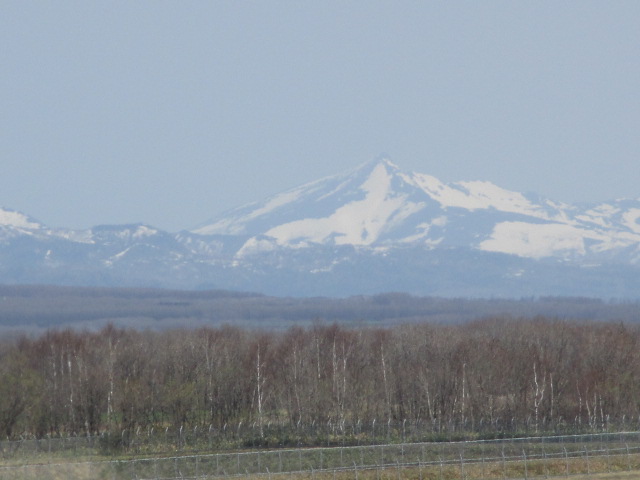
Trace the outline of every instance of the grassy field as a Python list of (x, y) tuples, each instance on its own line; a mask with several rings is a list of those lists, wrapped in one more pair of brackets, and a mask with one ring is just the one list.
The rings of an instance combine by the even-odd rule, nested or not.
[[(476, 465), (467, 465), (464, 469), (457, 467), (432, 468), (428, 467), (390, 467), (375, 469), (356, 469), (340, 471), (316, 471), (289, 473), (268, 473), (244, 475), (239, 477), (254, 480), (262, 479), (279, 480), (345, 480), (349, 479), (364, 480), (480, 480), (552, 478), (567, 478), (562, 466), (528, 466), (529, 471), (525, 474), (524, 465), (513, 464), (505, 471), (497, 464), (485, 464), (484, 466)], [(8, 480), (65, 480), (69, 479), (86, 480), (165, 479), (205, 479), (222, 478), (224, 475), (210, 475), (205, 471), (195, 472), (182, 470), (179, 465), (169, 471), (142, 471), (131, 463), (89, 463), (80, 463), (32, 465), (0, 471), (0, 478)], [(604, 473), (593, 470), (589, 473), (570, 473), (568, 477), (578, 480), (626, 480), (640, 477), (640, 470)]]
[(587, 476), (582, 476), (572, 477), (576, 480), (625, 480), (636, 479), (640, 478), (640, 471), (633, 472), (619, 473), (595, 474)]
[(256, 450), (213, 453), (209, 451), (173, 453), (131, 452), (108, 456), (96, 450), (74, 446), (73, 450), (45, 451), (14, 450), (11, 454), (0, 443), (0, 479), (14, 480), (103, 479), (107, 480), (144, 479), (208, 479), (228, 477), (269, 480), (475, 480), (521, 479), (570, 477), (576, 479), (621, 479), (640, 478), (640, 444), (637, 433), (626, 434), (514, 439), (498, 441), (415, 443), (347, 447)]

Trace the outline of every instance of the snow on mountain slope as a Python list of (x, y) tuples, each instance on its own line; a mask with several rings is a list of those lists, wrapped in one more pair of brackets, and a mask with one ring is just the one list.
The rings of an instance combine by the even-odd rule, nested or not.
[(370, 245), (378, 239), (383, 231), (392, 229), (395, 225), (403, 222), (406, 218), (422, 209), (425, 204), (412, 202), (407, 194), (397, 193), (392, 190), (392, 175), (387, 171), (388, 165), (380, 162), (371, 172), (369, 176), (359, 188), (365, 194), (362, 199), (353, 200), (337, 208), (329, 216), (322, 218), (307, 218), (279, 225), (268, 230), (265, 235), (274, 238), (279, 245), (294, 245), (299, 242), (325, 243), (329, 238), (337, 245)]
[(416, 244), (429, 248), (436, 246), (464, 246), (491, 252), (498, 252), (538, 259), (546, 257), (573, 258), (628, 248), (640, 244), (640, 200), (626, 200), (582, 208), (507, 190), (485, 181), (464, 181), (447, 184), (430, 175), (403, 172), (387, 158), (379, 158), (352, 171), (313, 182), (272, 197), (231, 211), (193, 231), (198, 234), (246, 235), (250, 237), (238, 252), (240, 257), (282, 247), (301, 248), (316, 245), (351, 245), (357, 247), (388, 248), (394, 245)]
[(623, 214), (623, 218), (625, 226), (635, 233), (640, 234), (640, 208), (632, 208)]
[(23, 214), (19, 212), (0, 207), (0, 227), (10, 227), (22, 230), (22, 231), (29, 230), (34, 230), (43, 228), (43, 225)]
[(422, 174), (415, 174), (407, 177), (408, 181), (413, 183), (424, 190), (430, 197), (439, 202), (443, 208), (457, 207), (471, 211), (483, 209), (494, 209), (499, 211), (519, 214), (548, 220), (552, 219), (565, 220), (566, 216), (562, 209), (566, 209), (567, 205), (558, 205), (548, 201), (543, 205), (537, 205), (520, 193), (506, 190), (486, 181), (463, 181), (450, 184), (445, 184), (434, 177)]
[(574, 226), (560, 223), (549, 223), (539, 224), (523, 222), (503, 222), (496, 225), (490, 238), (481, 242), (479, 246), (481, 250), (513, 254), (525, 257), (540, 258), (553, 256), (582, 255), (586, 254), (585, 240), (589, 238), (597, 239), (597, 235)]

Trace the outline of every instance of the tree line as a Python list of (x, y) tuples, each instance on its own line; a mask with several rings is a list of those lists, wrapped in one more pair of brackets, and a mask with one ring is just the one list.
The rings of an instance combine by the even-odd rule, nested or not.
[(94, 434), (105, 431), (173, 426), (219, 428), (241, 422), (254, 424), (259, 429), (269, 424), (292, 425), (326, 423), (422, 421), (444, 429), (453, 425), (472, 430), (484, 425), (498, 430), (517, 421), (542, 431), (553, 425), (580, 424), (586, 428), (605, 429), (617, 422), (640, 420), (640, 330), (635, 324), (569, 321), (541, 317), (526, 319), (494, 317), (459, 325), (417, 323), (385, 328), (354, 328), (322, 323), (275, 332), (231, 327), (143, 331), (108, 326), (99, 331), (53, 330), (36, 337), (24, 337), (0, 342), (0, 433), (3, 437)]
[(370, 296), (357, 296), (345, 298), (281, 298), (248, 293), (217, 290), (201, 291), (177, 291), (157, 289), (0, 285), (0, 334), (8, 334), (20, 330), (41, 333), (50, 328), (96, 329), (104, 327), (110, 322), (120, 327), (159, 330), (178, 327), (221, 326), (228, 323), (247, 328), (259, 328), (284, 330), (294, 325), (309, 326), (317, 318), (341, 324), (389, 326), (395, 324), (428, 322), (447, 323), (463, 323), (480, 318), (506, 314), (516, 317), (531, 317), (535, 315), (586, 320), (620, 320), (632, 323), (639, 321), (640, 302), (605, 301), (598, 299), (563, 297), (551, 297), (512, 299), (480, 299), (421, 297), (400, 293), (383, 293)]

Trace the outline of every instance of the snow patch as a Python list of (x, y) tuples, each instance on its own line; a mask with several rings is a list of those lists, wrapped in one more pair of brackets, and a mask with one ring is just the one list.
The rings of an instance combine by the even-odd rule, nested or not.
[(92, 234), (91, 230), (54, 230), (53, 233), (56, 237), (79, 243), (92, 244), (96, 244)]
[(244, 245), (240, 248), (236, 254), (237, 259), (238, 258), (250, 255), (268, 252), (275, 250), (277, 248), (277, 244), (275, 243), (274, 239), (268, 239), (264, 238), (252, 237), (244, 243)]
[(479, 248), (485, 251), (499, 252), (537, 259), (560, 254), (585, 254), (585, 239), (594, 236), (591, 232), (569, 225), (553, 223), (547, 224), (534, 224), (523, 222), (503, 222), (496, 225), (490, 238), (480, 243)]
[(614, 217), (614, 216), (620, 212), (620, 208), (607, 204), (603, 204), (588, 210), (582, 214), (575, 217), (578, 220), (585, 223), (590, 223), (605, 228), (611, 228), (611, 221)]
[(142, 225), (140, 225), (133, 233), (133, 238), (137, 238), (136, 239), (148, 237), (154, 235), (158, 233), (158, 230)]
[(0, 209), (0, 225), (4, 226), (8, 226), (17, 228), (28, 229), (37, 229), (43, 227), (40, 224), (30, 221), (27, 216), (18, 212), (8, 210)]
[(294, 201), (299, 197), (302, 192), (301, 188), (292, 191), (277, 195), (271, 199), (262, 207), (255, 210), (245, 217), (244, 218), (245, 220), (249, 220), (257, 217), (271, 212), (277, 208), (286, 204)]
[(265, 204), (252, 210), (248, 214), (233, 218), (224, 219), (214, 223), (192, 231), (197, 234), (204, 235), (226, 234), (235, 235), (242, 234), (244, 230), (244, 224), (258, 217), (269, 213), (284, 205), (293, 202), (298, 199), (305, 190), (306, 186), (304, 186), (275, 196), (267, 200)]
[(528, 200), (520, 193), (507, 190), (485, 181), (460, 182), (449, 185), (445, 184), (436, 178), (428, 175), (420, 174), (413, 174), (412, 181), (420, 188), (443, 207), (454, 207), (463, 208), (471, 211), (492, 208), (503, 212), (516, 213), (544, 219), (549, 219), (548, 213)]
[(233, 218), (227, 218), (201, 228), (193, 230), (193, 234), (194, 233), (201, 235), (212, 235), (221, 234), (238, 235), (242, 233), (244, 227), (237, 219)]
[(639, 224), (640, 216), (640, 209), (631, 209), (622, 215), (623, 220), (623, 224), (628, 227), (631, 231), (636, 233), (640, 233), (640, 222)]
[(345, 188), (345, 186), (349, 184), (349, 179), (342, 181), (337, 187), (336, 187), (332, 190), (318, 198), (318, 201), (325, 200), (323, 199), (329, 198), (334, 195), (338, 192)]
[(404, 238), (400, 241), (403, 243), (413, 243), (425, 239), (427, 244), (434, 246), (441, 242), (443, 238), (435, 239), (437, 240), (427, 239), (431, 231), (432, 227), (442, 227), (446, 225), (447, 221), (447, 217), (441, 216), (437, 217), (430, 222), (425, 222), (421, 223), (416, 226), (416, 233)]
[(114, 262), (112, 261), (118, 260), (124, 257), (132, 248), (133, 247), (129, 247), (124, 250), (112, 256), (111, 259), (112, 263)]

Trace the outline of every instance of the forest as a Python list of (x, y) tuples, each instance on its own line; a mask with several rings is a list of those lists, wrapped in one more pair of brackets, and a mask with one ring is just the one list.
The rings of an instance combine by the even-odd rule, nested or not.
[(119, 327), (159, 330), (178, 328), (219, 327), (227, 324), (252, 329), (285, 330), (293, 326), (310, 327), (317, 320), (344, 325), (389, 327), (394, 325), (426, 322), (444, 324), (458, 324), (482, 318), (499, 316), (530, 317), (541, 315), (546, 317), (581, 320), (637, 322), (640, 318), (640, 303), (636, 301), (624, 301), (577, 297), (536, 297), (516, 299), (493, 298), (489, 299), (431, 297), (414, 296), (403, 293), (381, 293), (376, 295), (341, 298), (314, 297), (310, 298), (274, 297), (253, 293), (218, 290), (184, 291), (157, 289), (44, 286), (40, 285), (0, 285), (0, 337), (20, 333), (41, 334), (51, 329), (99, 330), (110, 324)]
[(240, 423), (253, 425), (260, 431), (270, 425), (352, 424), (356, 423), (421, 422), (436, 431), (505, 431), (523, 426), (536, 433), (567, 427), (603, 431), (624, 425), (635, 429), (640, 421), (640, 329), (633, 323), (567, 320), (545, 317), (495, 316), (460, 324), (411, 323), (387, 327), (363, 326), (355, 327), (317, 321), (306, 327), (295, 326), (282, 330), (257, 330), (230, 326), (141, 331), (108, 325), (97, 331), (65, 329), (4, 339), (0, 343), (0, 436), (11, 439), (26, 436), (92, 435), (107, 431), (173, 428), (223, 429)]

